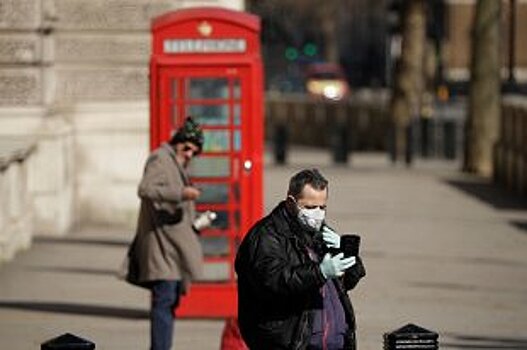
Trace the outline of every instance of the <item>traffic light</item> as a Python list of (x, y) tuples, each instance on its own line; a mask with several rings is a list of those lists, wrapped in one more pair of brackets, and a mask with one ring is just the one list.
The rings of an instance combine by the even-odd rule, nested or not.
[(293, 47), (287, 47), (285, 51), (285, 58), (289, 61), (294, 61), (298, 59), (299, 55), (299, 53), (297, 49)]
[(305, 56), (312, 57), (316, 56), (318, 53), (318, 48), (316, 44), (312, 43), (306, 43), (303, 48), (303, 52)]

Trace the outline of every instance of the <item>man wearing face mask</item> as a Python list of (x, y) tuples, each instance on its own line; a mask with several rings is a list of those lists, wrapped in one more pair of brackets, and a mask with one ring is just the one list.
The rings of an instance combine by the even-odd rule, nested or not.
[(287, 349), (328, 350), (352, 350), (356, 349), (355, 334), (355, 319), (351, 302), (346, 292), (354, 287), (365, 274), (361, 258), (352, 256), (345, 258), (342, 253), (332, 254), (328, 250), (340, 248), (340, 236), (325, 224), (326, 205), (328, 196), (328, 182), (317, 169), (305, 169), (294, 175), (290, 180), (287, 198), (276, 206), (271, 213), (253, 226), (240, 245), (235, 262), (235, 268), (238, 275), (238, 315), (241, 334), (251, 350)]

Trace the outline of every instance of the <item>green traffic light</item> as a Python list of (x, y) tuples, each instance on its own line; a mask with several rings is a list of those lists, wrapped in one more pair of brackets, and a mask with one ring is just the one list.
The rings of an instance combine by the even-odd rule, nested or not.
[(292, 47), (288, 47), (285, 52), (285, 56), (287, 60), (291, 61), (295, 61), (298, 57), (299, 56), (298, 51), (297, 49)]
[(312, 57), (318, 54), (318, 50), (316, 45), (312, 43), (309, 43), (304, 46), (303, 51), (306, 56)]

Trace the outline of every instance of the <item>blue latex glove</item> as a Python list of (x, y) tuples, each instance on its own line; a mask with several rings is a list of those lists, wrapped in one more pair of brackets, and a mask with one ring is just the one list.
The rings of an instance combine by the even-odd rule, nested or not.
[(332, 257), (328, 252), (324, 257), (322, 261), (319, 266), (323, 275), (326, 279), (334, 278), (342, 276), (344, 274), (345, 270), (353, 266), (356, 262), (356, 258), (352, 257), (344, 258), (344, 254), (340, 253)]
[(328, 248), (334, 248), (339, 249), (340, 247), (340, 235), (339, 235), (334, 231), (327, 226), (324, 226), (322, 232), (322, 236), (323, 240)]

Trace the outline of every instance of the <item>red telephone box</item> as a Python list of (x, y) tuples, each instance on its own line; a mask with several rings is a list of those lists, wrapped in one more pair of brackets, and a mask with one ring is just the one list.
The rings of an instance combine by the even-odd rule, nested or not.
[(211, 228), (203, 231), (201, 237), (205, 254), (205, 279), (193, 284), (189, 294), (183, 298), (177, 310), (178, 317), (231, 317), (237, 314), (236, 278), (233, 267), (236, 251), (243, 235), (262, 214), (263, 205), (262, 188), (263, 138), (263, 83), (259, 36), (260, 28), (259, 18), (246, 13), (219, 8), (206, 7), (179, 10), (155, 18), (152, 23), (153, 46), (150, 69), (151, 126), (150, 145), (153, 150), (162, 142), (168, 140), (188, 115), (192, 115), (203, 127), (205, 140), (202, 154), (192, 162), (190, 171), (193, 183), (204, 191), (197, 203), (197, 211), (213, 210), (219, 215)]

